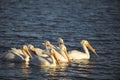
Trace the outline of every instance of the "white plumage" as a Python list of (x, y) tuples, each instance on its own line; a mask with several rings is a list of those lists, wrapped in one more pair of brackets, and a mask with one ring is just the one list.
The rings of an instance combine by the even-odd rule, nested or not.
[(74, 60), (77, 59), (90, 59), (90, 55), (88, 49), (86, 48), (89, 48), (92, 52), (98, 56), (95, 50), (89, 43), (87, 40), (83, 40), (81, 41), (81, 45), (82, 45), (85, 52), (82, 52), (77, 50), (73, 50), (68, 52), (69, 54), (70, 59)]
[(56, 55), (59, 56), (60, 61), (64, 63), (69, 62), (70, 62), (69, 55), (68, 57), (67, 49), (62, 38), (60, 38), (58, 39), (59, 47), (56, 47)]
[(42, 67), (46, 66), (47, 67), (56, 67), (58, 63), (60, 65), (58, 58), (55, 53), (55, 50), (53, 49), (48, 50), (51, 52), (47, 53), (48, 55), (48, 57), (42, 56), (37, 56), (31, 59), (30, 63), (33, 65)]
[(2, 55), (1, 58), (2, 60), (12, 62), (25, 62), (29, 61), (30, 58), (32, 58), (31, 54), (30, 54), (26, 45), (25, 46), (24, 44), (22, 49), (10, 48), (12, 49)]

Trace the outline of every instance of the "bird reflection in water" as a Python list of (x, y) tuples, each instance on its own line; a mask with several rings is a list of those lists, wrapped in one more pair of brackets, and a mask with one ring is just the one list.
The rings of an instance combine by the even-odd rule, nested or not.
[(24, 77), (28, 77), (31, 72), (29, 65), (29, 64), (22, 63), (21, 66), (21, 71), (24, 76)]
[[(72, 61), (71, 68), (69, 70), (71, 71), (69, 72), (71, 76), (76, 77), (74, 76), (84, 77), (88, 78), (86, 77), (90, 76), (90, 74), (95, 73), (91, 70), (94, 70), (92, 69), (97, 67), (92, 64), (95, 64), (96, 60), (80, 59), (82, 60), (76, 60)], [(76, 75), (76, 73), (77, 73), (77, 74)]]

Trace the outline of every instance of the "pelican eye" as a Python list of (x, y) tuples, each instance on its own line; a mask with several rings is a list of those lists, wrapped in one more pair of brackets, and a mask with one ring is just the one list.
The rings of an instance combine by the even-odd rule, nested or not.
[(51, 45), (46, 45), (47, 47)]
[(60, 42), (60, 44), (65, 44), (61, 42)]

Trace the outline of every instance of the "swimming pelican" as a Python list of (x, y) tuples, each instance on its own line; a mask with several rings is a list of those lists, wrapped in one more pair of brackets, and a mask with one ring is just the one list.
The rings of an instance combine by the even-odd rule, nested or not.
[(68, 57), (67, 49), (62, 38), (58, 38), (59, 46), (60, 47), (56, 47), (56, 52), (57, 50), (56, 55), (60, 57), (59, 58), (61, 62), (66, 62), (64, 63), (69, 62), (70, 62), (69, 55)]
[(6, 53), (3, 54), (1, 58), (3, 61), (16, 62), (28, 62), (31, 57), (32, 59), (32, 55), (30, 54), (26, 45), (25, 46), (24, 44), (22, 49), (11, 48), (11, 50), (10, 50)]
[[(50, 52), (48, 53), (49, 57), (39, 56), (37, 56), (31, 59), (30, 62), (32, 65), (40, 66), (41, 67), (46, 67), (44, 66), (49, 67), (56, 67), (58, 63), (59, 66), (60, 64), (60, 62), (58, 61), (60, 61), (56, 55), (55, 50), (54, 49), (50, 49)], [(52, 59), (49, 59), (50, 58)]]
[(86, 48), (89, 48), (94, 54), (98, 56), (95, 50), (89, 43), (87, 40), (82, 40), (81, 43), (85, 52), (81, 52), (77, 50), (73, 50), (68, 52), (69, 54), (70, 59), (74, 60), (79, 59), (90, 59), (90, 55), (88, 49)]

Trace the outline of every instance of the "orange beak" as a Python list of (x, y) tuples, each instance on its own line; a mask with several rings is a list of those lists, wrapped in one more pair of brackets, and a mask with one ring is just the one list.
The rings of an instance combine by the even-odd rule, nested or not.
[(93, 47), (88, 43), (86, 43), (86, 45), (97, 57), (98, 55)]
[(70, 58), (69, 57), (66, 49), (64, 49), (64, 52), (68, 60), (68, 62), (70, 62)]
[(54, 51), (52, 54), (54, 57), (58, 65), (61, 67), (60, 61), (56, 55), (56, 53)]
[(28, 50), (28, 49), (23, 50), (25, 51), (30, 58), (30, 59), (33, 58), (29, 51)]

